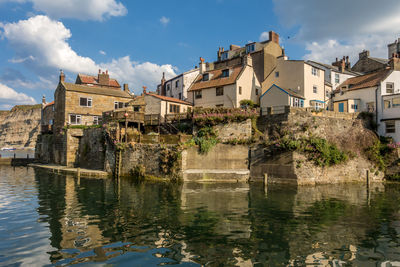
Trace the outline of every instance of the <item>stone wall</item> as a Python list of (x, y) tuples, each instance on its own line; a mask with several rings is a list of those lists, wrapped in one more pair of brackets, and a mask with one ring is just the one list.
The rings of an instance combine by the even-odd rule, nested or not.
[[(218, 138), (221, 142), (225, 142), (236, 139), (237, 140), (246, 140), (251, 138), (252, 136), (252, 126), (251, 119), (247, 119), (246, 121), (240, 122), (233, 122), (226, 124), (220, 124), (212, 127), (217, 132)], [(196, 127), (194, 127), (193, 132), (194, 135), (196, 135), (199, 129)]]
[(197, 147), (191, 147), (182, 152), (182, 161), (183, 181), (225, 181), (248, 180), (249, 178), (248, 160), (249, 150), (248, 146), (238, 145), (230, 145), (218, 144), (206, 154), (200, 154)]
[(83, 131), (83, 135), (80, 141), (78, 149), (78, 163), (79, 167), (83, 168), (99, 170), (104, 170), (105, 148), (105, 141), (104, 137), (103, 130), (99, 128), (92, 128), (90, 129), (86, 129)]
[(38, 136), (37, 141), (35, 149), (35, 158), (39, 160), (42, 163), (53, 163), (55, 162), (54, 153), (54, 148), (55, 150), (54, 143), (54, 135), (52, 134), (41, 134), (39, 135)]

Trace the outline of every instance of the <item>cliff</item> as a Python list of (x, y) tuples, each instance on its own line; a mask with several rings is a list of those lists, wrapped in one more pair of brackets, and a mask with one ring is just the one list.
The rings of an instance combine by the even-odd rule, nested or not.
[(13, 107), (10, 111), (0, 111), (0, 148), (4, 147), (27, 148), (34, 148), (36, 144), (37, 136), (39, 133), (41, 114), (41, 105), (21, 105)]

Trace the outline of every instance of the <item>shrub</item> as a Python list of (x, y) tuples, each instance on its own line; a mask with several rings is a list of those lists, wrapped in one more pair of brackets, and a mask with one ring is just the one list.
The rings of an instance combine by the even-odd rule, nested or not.
[(244, 108), (254, 108), (255, 104), (252, 100), (244, 99), (239, 102), (241, 107)]

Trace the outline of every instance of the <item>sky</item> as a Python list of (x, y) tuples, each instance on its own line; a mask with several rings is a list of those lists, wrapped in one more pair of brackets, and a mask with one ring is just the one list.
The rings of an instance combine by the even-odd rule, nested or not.
[(387, 58), (387, 44), (395, 41), (400, 35), (400, 2), (396, 0), (375, 1), (367, 0), (340, 0), (332, 1), (310, 0), (210, 0), (198, 1), (192, 0), (148, 1), (124, 0), (0, 0), (0, 109), (8, 109), (15, 105), (40, 103), (43, 95), (51, 102), (58, 83), (60, 70), (64, 70), (67, 82), (74, 82), (78, 73), (97, 75), (99, 69), (108, 70), (112, 78), (116, 78), (121, 84), (128, 83), (132, 92), (140, 94), (143, 85), (154, 91), (165, 71), (167, 79), (198, 66), (200, 56), (209, 61), (216, 61), (218, 46), (228, 49), (230, 44), (243, 45), (249, 42), (266, 40), (270, 30), (277, 32), (288, 56), (292, 59), (310, 59), (330, 64), (338, 57), (349, 56), (353, 64), (357, 61), (359, 52), (365, 49), (371, 51), (371, 56)]

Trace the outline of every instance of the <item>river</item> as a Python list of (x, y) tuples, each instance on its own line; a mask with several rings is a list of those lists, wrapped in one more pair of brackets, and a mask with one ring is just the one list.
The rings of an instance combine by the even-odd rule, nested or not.
[(305, 266), (399, 266), (400, 256), (400, 184), (372, 185), (367, 189), (365, 185), (357, 184), (304, 187), (270, 186), (266, 188), (258, 184), (193, 184), (137, 183), (130, 180), (122, 180), (118, 183), (110, 180), (78, 178), (47, 173), (28, 168), (0, 167), (0, 266), (42, 266), (53, 265), (62, 266), (74, 264), (94, 266), (149, 266), (173, 264), (188, 266)]

